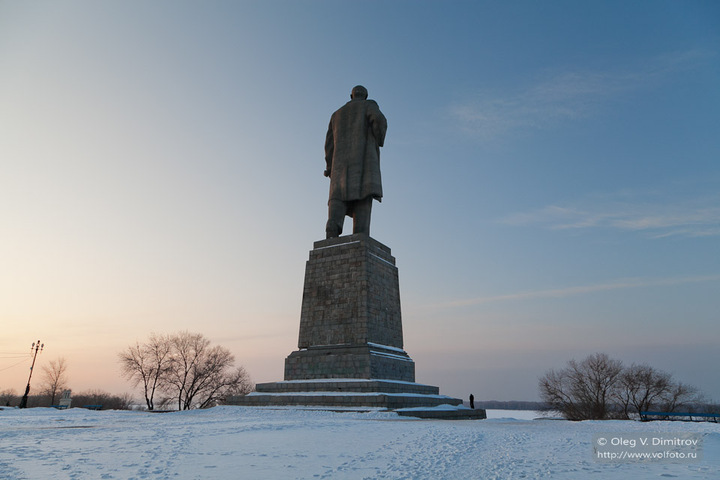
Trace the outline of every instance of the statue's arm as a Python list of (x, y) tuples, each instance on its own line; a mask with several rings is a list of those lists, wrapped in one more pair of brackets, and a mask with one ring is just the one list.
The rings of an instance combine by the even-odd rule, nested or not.
[(326, 168), (323, 174), (327, 177), (331, 176), (332, 162), (334, 150), (334, 140), (332, 124), (332, 118), (330, 123), (326, 137), (325, 148), (325, 154)]
[(387, 120), (380, 110), (376, 102), (370, 100), (370, 108), (368, 109), (369, 119), (373, 134), (379, 147), (383, 147), (387, 128)]

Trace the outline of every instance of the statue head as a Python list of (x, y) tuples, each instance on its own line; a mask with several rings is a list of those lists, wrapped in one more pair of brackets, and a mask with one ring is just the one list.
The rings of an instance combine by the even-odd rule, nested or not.
[(351, 99), (359, 99), (366, 100), (368, 96), (368, 92), (366, 88), (360, 85), (356, 85), (352, 90), (351, 95)]

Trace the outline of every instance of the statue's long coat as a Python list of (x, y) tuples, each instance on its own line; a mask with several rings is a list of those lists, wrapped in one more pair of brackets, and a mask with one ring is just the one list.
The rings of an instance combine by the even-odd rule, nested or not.
[(383, 197), (379, 157), (379, 147), (383, 146), (387, 127), (387, 121), (374, 100), (353, 99), (332, 114), (326, 138), (325, 149), (327, 168), (330, 172), (330, 187), (329, 200), (353, 201), (363, 199), (370, 196), (380, 201)]

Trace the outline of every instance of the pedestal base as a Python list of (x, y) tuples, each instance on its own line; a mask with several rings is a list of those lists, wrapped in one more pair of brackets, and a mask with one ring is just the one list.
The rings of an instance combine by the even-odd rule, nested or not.
[(389, 248), (363, 233), (316, 242), (306, 265), (298, 349), (286, 357), (283, 382), (257, 384), (256, 391), (246, 396), (228, 399), (230, 404), (246, 406), (309, 407), (347, 409), (366, 409), (375, 408), (395, 410), (400, 414), (426, 418), (471, 419), (485, 418), (484, 410), (463, 408), (461, 400), (439, 394), (439, 388), (415, 383), (415, 364), (404, 350), (400, 306), (398, 270)]
[(284, 380), (301, 380), (347, 378), (396, 380), (407, 382), (413, 382), (415, 378), (415, 365), (411, 358), (401, 349), (374, 344), (349, 346), (341, 345), (313, 347), (293, 352), (286, 358)]

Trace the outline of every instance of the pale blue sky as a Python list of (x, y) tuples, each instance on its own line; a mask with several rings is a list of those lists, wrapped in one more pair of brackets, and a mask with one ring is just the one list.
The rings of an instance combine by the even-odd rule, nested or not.
[(386, 144), (381, 153), (385, 199), (374, 207), (371, 236), (391, 247), (399, 268), (406, 350), (416, 362), (418, 382), (439, 385), (444, 393), (487, 400), (536, 399), (538, 376), (568, 360), (601, 351), (628, 362), (648, 362), (720, 400), (715, 370), (720, 358), (720, 5), (715, 1), (381, 2), (309, 1), (148, 2), (0, 1), (0, 323), (0, 388), (23, 389), (28, 366), (11, 357), (40, 337), (47, 345), (41, 361), (67, 357), (73, 389), (130, 390), (119, 377), (116, 352), (153, 332), (196, 331), (231, 349), (257, 382), (282, 379), (284, 357), (296, 349), (304, 266), (313, 242), (324, 237), (327, 191), (322, 148), (330, 114), (347, 100), (353, 85), (364, 84), (389, 120)]

